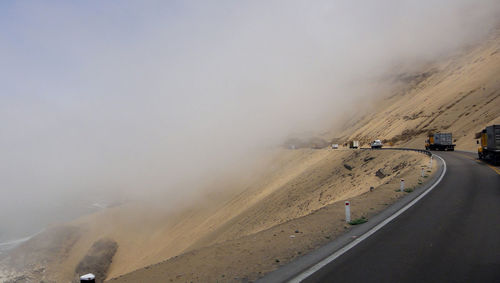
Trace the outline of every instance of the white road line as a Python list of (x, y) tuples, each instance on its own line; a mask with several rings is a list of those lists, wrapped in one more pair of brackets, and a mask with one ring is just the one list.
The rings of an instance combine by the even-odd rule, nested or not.
[(436, 187), (440, 183), (443, 178), (445, 174), (447, 169), (446, 162), (439, 156), (434, 154), (432, 155), (439, 158), (443, 163), (443, 171), (438, 179), (431, 187), (416, 198), (405, 206), (389, 217), (374, 227), (358, 238), (326, 258), (297, 276), (289, 281), (291, 283), (298, 283), (307, 278), (325, 266), (339, 257), (343, 254), (351, 249), (373, 234), (394, 219), (404, 212), (416, 203)]

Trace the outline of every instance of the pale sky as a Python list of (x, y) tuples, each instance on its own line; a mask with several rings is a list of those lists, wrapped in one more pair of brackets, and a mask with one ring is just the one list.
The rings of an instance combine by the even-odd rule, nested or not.
[(318, 131), (334, 126), (337, 118), (345, 112), (355, 111), (354, 102), (373, 94), (372, 84), (387, 74), (397, 72), (393, 66), (413, 66), (440, 58), (482, 38), (498, 23), (500, 2), (495, 0), (475, 1), (320, 1), (0, 1), (0, 165), (0, 221), (18, 221), (11, 213), (23, 211), (19, 219), (34, 219), (37, 213), (30, 210), (34, 203), (66, 202), (82, 195), (87, 197), (104, 192), (139, 192), (165, 191), (179, 194), (178, 183), (223, 173), (243, 160), (248, 160), (257, 150), (280, 144), (291, 132)]

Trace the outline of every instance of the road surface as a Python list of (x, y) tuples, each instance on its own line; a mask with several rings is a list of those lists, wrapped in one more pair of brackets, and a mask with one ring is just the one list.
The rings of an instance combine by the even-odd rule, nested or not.
[(440, 184), (423, 199), (371, 236), (302, 282), (500, 282), (500, 169), (475, 160), (475, 155), (462, 152), (437, 152), (447, 162), (447, 172)]

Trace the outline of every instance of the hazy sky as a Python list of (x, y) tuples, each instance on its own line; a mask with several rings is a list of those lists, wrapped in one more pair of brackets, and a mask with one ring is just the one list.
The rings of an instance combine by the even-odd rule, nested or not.
[(474, 1), (345, 1), (0, 1), (0, 206), (7, 211), (26, 210), (32, 203), (63, 199), (80, 192), (137, 191), (146, 194), (151, 190), (179, 191), (175, 184), (223, 172), (251, 155), (260, 148), (278, 144), (291, 132), (318, 130), (333, 126), (336, 118), (359, 98), (373, 95), (372, 84), (396, 65), (410, 66), (420, 62), (433, 60), (485, 36), (499, 19), (500, 2), (496, 0)]

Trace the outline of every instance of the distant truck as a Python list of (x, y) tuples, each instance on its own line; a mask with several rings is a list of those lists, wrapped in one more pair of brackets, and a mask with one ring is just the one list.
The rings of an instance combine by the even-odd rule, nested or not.
[(378, 149), (382, 148), (383, 144), (382, 144), (381, 140), (376, 140), (371, 143), (371, 148), (374, 149)]
[(454, 151), (455, 144), (453, 144), (452, 134), (450, 133), (436, 133), (434, 134), (430, 134), (427, 139), (425, 145), (426, 150), (441, 150)]
[(350, 141), (349, 144), (349, 148), (358, 149), (359, 147), (359, 141), (353, 140), (355, 141)]
[(477, 144), (479, 145), (478, 150), (478, 155), (479, 159), (483, 159), (492, 161), (494, 163), (500, 163), (500, 125), (492, 125), (487, 127), (479, 133), (476, 134), (476, 138), (478, 139)]
[(339, 145), (337, 144), (332, 144), (332, 149), (338, 149)]

